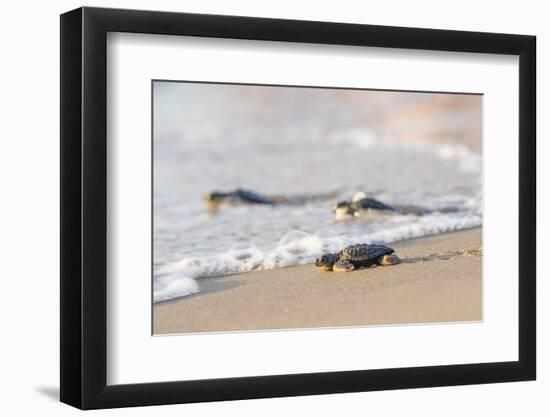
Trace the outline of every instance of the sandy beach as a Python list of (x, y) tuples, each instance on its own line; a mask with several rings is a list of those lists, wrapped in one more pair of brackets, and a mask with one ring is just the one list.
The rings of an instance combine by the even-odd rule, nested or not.
[(482, 321), (482, 278), (481, 227), (392, 244), (403, 262), (395, 266), (371, 268), (347, 273), (324, 273), (312, 265), (308, 265), (220, 277), (199, 279), (201, 292), (195, 295), (155, 304), (153, 308), (154, 334), (264, 330), (369, 325), (467, 321)]

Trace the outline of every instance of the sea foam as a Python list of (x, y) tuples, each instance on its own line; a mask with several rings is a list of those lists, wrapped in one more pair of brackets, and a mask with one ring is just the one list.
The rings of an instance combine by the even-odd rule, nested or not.
[[(302, 231), (292, 231), (281, 238), (275, 247), (265, 250), (249, 245), (238, 245), (225, 252), (214, 255), (199, 257), (188, 257), (167, 264), (158, 269), (158, 278), (155, 283), (154, 301), (158, 302), (199, 292), (199, 286), (196, 280), (200, 278), (248, 272), (258, 270), (268, 270), (297, 265), (313, 263), (315, 259), (324, 253), (338, 251), (348, 245), (359, 243), (381, 243), (390, 244), (398, 241), (480, 226), (482, 221), (479, 216), (435, 213), (423, 216), (394, 216), (393, 227), (379, 225), (362, 234), (339, 235), (334, 232), (324, 230), (313, 235)], [(411, 217), (416, 217), (415, 221), (411, 221)]]

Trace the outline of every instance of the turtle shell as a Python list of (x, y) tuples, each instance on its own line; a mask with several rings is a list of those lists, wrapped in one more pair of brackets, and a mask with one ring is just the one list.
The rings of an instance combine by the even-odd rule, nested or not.
[(395, 211), (394, 208), (375, 199), (366, 197), (352, 203), (352, 207), (356, 209), (369, 209), (386, 210)]
[(340, 252), (340, 259), (352, 261), (363, 261), (374, 260), (384, 255), (394, 253), (394, 249), (384, 245), (374, 244), (355, 244), (357, 245), (352, 245), (345, 248)]

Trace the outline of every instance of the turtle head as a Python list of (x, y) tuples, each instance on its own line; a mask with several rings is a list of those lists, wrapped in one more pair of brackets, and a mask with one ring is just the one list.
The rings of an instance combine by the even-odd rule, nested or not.
[(336, 203), (331, 206), (331, 211), (337, 215), (338, 216), (342, 216), (351, 215), (353, 211), (352, 208), (352, 203), (348, 201), (341, 201)]
[(351, 206), (352, 203), (348, 201), (342, 201), (332, 204), (331, 209), (331, 211), (335, 213), (338, 211), (343, 211), (348, 210), (352, 207)]
[(211, 202), (218, 201), (222, 199), (224, 195), (224, 193), (216, 192), (210, 192), (212, 193), (207, 193), (203, 195), (203, 200), (206, 202)]
[(216, 192), (212, 192), (203, 195), (203, 200), (207, 207), (208, 212), (212, 214), (216, 213), (224, 199), (225, 195), (224, 193)]
[(320, 267), (322, 271), (332, 271), (333, 267), (333, 266), (337, 260), (337, 256), (334, 254), (329, 253), (322, 255), (320, 258), (316, 259), (315, 264), (318, 267)]

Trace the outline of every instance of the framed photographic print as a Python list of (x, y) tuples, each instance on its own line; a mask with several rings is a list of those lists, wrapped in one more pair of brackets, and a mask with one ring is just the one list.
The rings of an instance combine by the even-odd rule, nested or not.
[(536, 374), (535, 37), (530, 36), (227, 16), (93, 8), (81, 8), (61, 15), (61, 401), (85, 409), (533, 380)]

